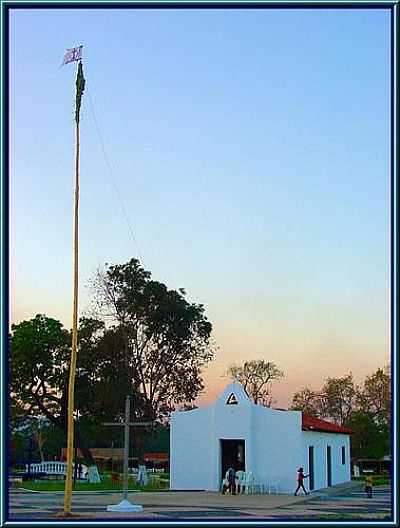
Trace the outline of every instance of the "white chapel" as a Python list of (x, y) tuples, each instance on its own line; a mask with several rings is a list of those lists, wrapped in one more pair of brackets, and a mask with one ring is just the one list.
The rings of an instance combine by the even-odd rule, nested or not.
[(296, 473), (300, 465), (309, 476), (305, 487), (315, 490), (350, 481), (350, 430), (304, 414), (300, 411), (282, 411), (254, 404), (239, 383), (229, 384), (214, 404), (189, 411), (176, 411), (172, 413), (170, 435), (170, 488), (174, 490), (202, 490), (217, 491), (221, 489), (222, 479), (228, 467), (232, 464), (236, 470), (251, 471), (259, 481), (275, 483), (279, 493), (293, 493), (296, 486)]

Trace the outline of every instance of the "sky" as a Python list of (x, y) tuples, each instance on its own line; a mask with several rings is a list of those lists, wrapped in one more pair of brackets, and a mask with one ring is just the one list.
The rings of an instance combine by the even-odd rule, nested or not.
[(201, 405), (213, 401), (230, 380), (224, 375), (230, 364), (258, 358), (274, 362), (285, 372), (285, 378), (271, 387), (277, 406), (288, 406), (294, 392), (307, 386), (317, 391), (329, 376), (342, 376), (351, 371), (358, 382), (390, 360), (390, 32), (389, 10), (357, 9), (273, 9), (255, 10), (121, 9), (17, 9), (10, 14), (10, 319), (13, 324), (42, 313), (72, 327), (72, 228), (74, 160), (74, 99), (76, 64), (59, 67), (66, 49), (82, 44), (86, 90), (83, 97), (81, 123), (80, 268), (79, 308), (82, 315), (90, 308), (90, 279), (103, 264), (122, 264), (134, 257), (170, 288), (186, 288), (189, 301), (204, 304), (218, 351), (204, 374), (205, 390), (197, 402)]

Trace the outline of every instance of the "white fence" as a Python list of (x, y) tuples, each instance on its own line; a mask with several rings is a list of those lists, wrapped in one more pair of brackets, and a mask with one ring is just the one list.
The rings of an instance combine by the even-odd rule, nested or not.
[[(34, 463), (30, 464), (30, 472), (34, 474), (37, 473), (45, 473), (49, 475), (66, 475), (66, 469), (67, 465), (66, 462), (54, 461), (46, 461), (39, 463)], [(81, 477), (86, 476), (88, 470), (87, 466), (82, 464), (81, 467)], [(29, 469), (29, 464), (25, 465), (27, 472)], [(79, 478), (79, 472), (78, 475)]]
[[(165, 472), (165, 469), (163, 468), (158, 468), (160, 469), (154, 468), (146, 468), (146, 472), (149, 473), (161, 474)], [(134, 474), (137, 473), (138, 473), (138, 468), (134, 467), (133, 468), (129, 468), (129, 472)]]

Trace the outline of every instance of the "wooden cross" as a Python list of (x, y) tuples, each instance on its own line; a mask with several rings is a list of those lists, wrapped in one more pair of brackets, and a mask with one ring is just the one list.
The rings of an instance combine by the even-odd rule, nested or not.
[(129, 447), (129, 426), (148, 426), (153, 424), (155, 422), (130, 422), (130, 396), (127, 394), (125, 404), (125, 418), (124, 422), (110, 423), (104, 423), (101, 425), (108, 426), (120, 426), (124, 427), (124, 454), (123, 477), (123, 496), (125, 500), (127, 500), (128, 488), (128, 469)]

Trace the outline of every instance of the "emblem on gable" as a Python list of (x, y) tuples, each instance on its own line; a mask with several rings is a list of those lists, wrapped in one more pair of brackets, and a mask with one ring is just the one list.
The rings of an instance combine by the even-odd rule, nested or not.
[(238, 401), (234, 393), (231, 393), (228, 398), (226, 402), (227, 405), (233, 405), (238, 404)]

